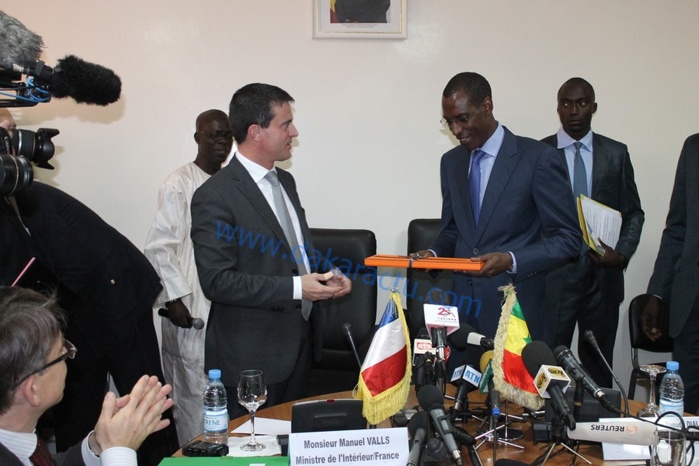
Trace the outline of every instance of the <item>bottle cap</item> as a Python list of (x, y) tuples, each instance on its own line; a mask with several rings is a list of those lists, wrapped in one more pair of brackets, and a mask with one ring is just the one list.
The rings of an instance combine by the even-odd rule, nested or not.
[(208, 373), (209, 380), (210, 379), (220, 379), (221, 377), (221, 370), (219, 369), (210, 369)]
[(679, 363), (676, 361), (667, 361), (666, 366), (667, 370), (673, 371), (677, 371), (679, 368)]

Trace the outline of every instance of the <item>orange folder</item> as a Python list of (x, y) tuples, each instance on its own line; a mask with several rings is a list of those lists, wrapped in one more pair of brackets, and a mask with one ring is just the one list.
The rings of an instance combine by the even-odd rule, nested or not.
[(430, 257), (411, 260), (408, 256), (378, 254), (365, 258), (365, 266), (384, 267), (413, 268), (420, 269), (433, 269), (463, 271), (477, 271), (482, 269), (484, 264), (482, 261), (475, 261), (471, 259), (463, 258)]

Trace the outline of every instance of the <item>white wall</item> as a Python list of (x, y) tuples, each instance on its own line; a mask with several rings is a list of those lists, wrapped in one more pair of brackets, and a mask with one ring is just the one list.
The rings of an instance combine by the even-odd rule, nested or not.
[[(7, 3), (1, 7), (45, 38), (44, 60), (50, 65), (69, 53), (116, 70), (123, 81), (122, 100), (106, 108), (78, 105), (69, 100), (13, 111), (21, 128), (53, 127), (61, 129), (55, 173), (39, 170), (38, 176), (81, 199), (142, 248), (155, 210), (158, 186), (170, 171), (194, 158), (193, 121), (202, 110), (213, 107), (226, 110), (233, 91), (255, 80), (279, 85), (296, 97), (295, 116), (300, 133), (291, 164), (312, 227), (368, 228), (376, 232), (380, 253), (405, 253), (407, 225), (412, 218), (440, 216), (439, 157), (456, 143), (440, 124), (440, 93), (449, 78), (459, 71), (478, 71), (492, 84), (496, 117), (515, 133), (540, 138), (557, 131), (556, 94), (559, 85), (571, 76), (584, 76), (595, 86), (599, 108), (592, 128), (629, 145), (647, 221), (640, 246), (627, 272), (627, 298), (643, 292), (652, 269), (667, 209), (677, 158), (684, 138), (699, 130), (699, 61), (698, 2), (544, 0), (408, 0), (408, 38), (404, 40), (312, 40), (312, 0), (254, 0), (147, 1), (123, 0), (116, 2), (27, 0)], [(628, 381), (630, 361), (624, 306), (614, 366), (624, 384)], [(388, 293), (381, 291), (379, 301), (382, 309)]]

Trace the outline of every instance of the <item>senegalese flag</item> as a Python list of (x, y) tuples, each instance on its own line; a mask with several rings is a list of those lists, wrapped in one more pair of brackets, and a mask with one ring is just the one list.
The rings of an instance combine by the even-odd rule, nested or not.
[(410, 340), (399, 293), (394, 288), (390, 293), (390, 299), (387, 305), (378, 328), (373, 338), (360, 372), (357, 391), (353, 398), (363, 400), (363, 414), (370, 424), (377, 424), (393, 415), (405, 406), (408, 396), (411, 377), (411, 369)]
[(527, 370), (522, 359), (522, 349), (532, 340), (523, 313), (516, 296), (514, 286), (510, 284), (498, 289), (504, 293), (504, 298), (500, 320), (494, 341), (494, 352), (492, 361), (494, 386), (506, 399), (533, 410), (541, 409), (545, 401), (538, 394), (535, 388), (533, 378)]

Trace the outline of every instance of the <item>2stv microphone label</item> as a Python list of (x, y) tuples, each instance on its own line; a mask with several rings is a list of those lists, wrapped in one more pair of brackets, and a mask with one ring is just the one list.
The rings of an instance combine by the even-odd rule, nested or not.
[(563, 369), (557, 366), (542, 365), (539, 370), (534, 380), (534, 383), (538, 393), (543, 398), (551, 398), (547, 391), (552, 382), (560, 385), (563, 392), (566, 391), (570, 384), (570, 379)]
[(433, 328), (445, 328), (447, 336), (448, 335), (460, 329), (460, 325), (458, 313), (458, 308), (454, 306), (449, 306), (430, 304), (424, 304), (424, 313), (425, 325), (431, 336)]

